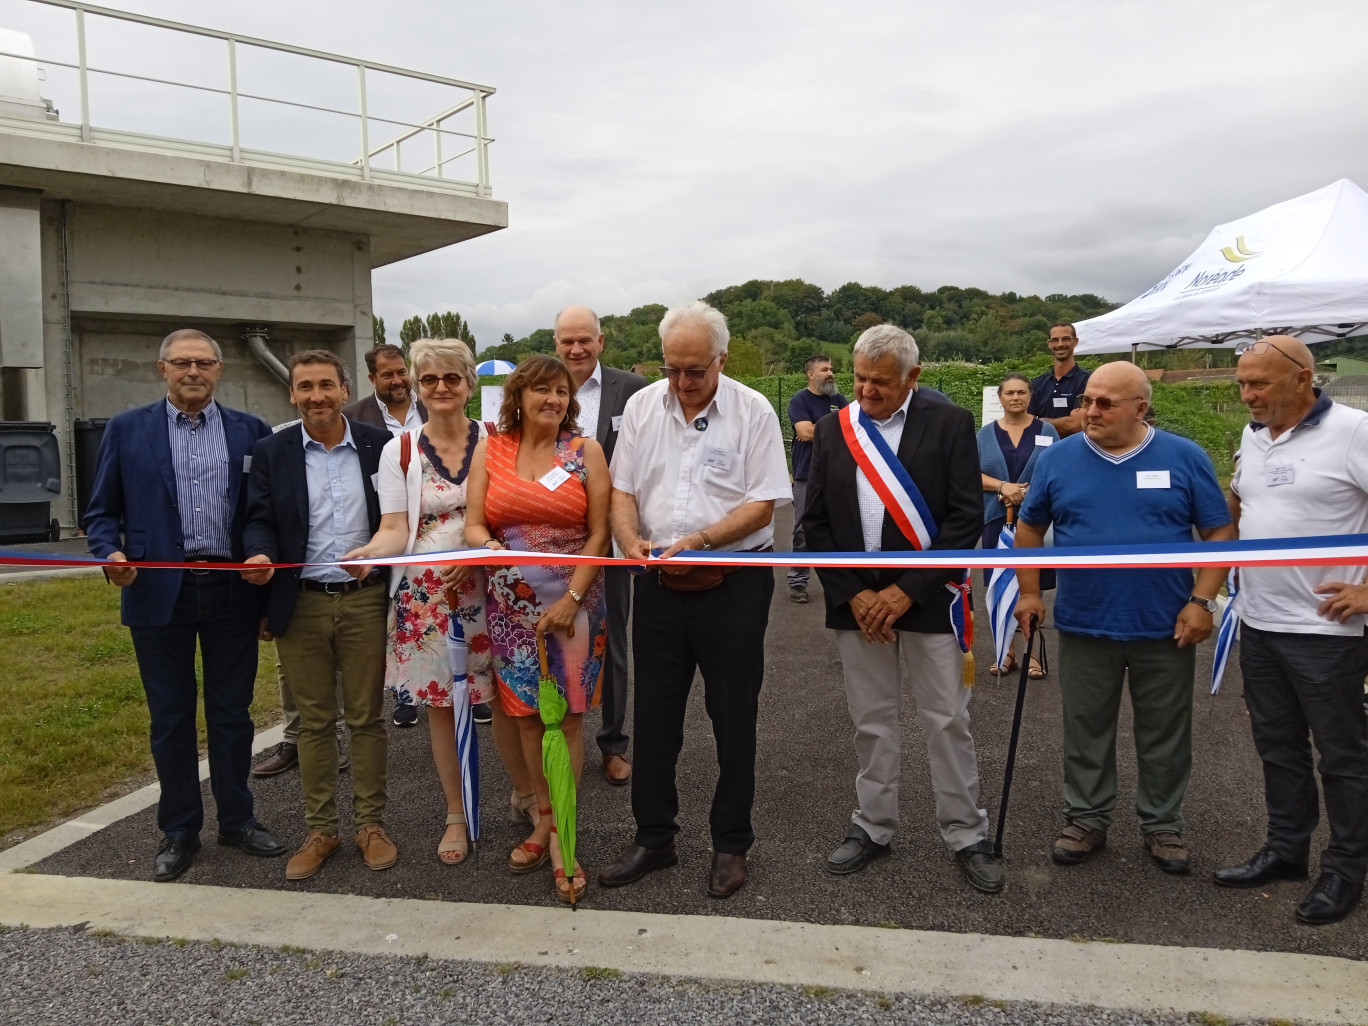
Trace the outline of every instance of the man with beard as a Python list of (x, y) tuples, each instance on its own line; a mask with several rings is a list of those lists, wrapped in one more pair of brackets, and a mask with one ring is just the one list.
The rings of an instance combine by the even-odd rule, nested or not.
[(382, 827), (386, 796), (387, 748), (382, 695), (385, 668), (389, 598), (383, 573), (373, 572), (358, 581), (336, 563), (342, 555), (367, 543), (379, 527), (380, 509), (373, 482), (390, 432), (364, 423), (350, 423), (341, 412), (348, 396), (345, 367), (337, 355), (324, 349), (299, 353), (290, 360), (291, 400), (299, 410), (302, 422), (261, 440), (255, 448), (249, 481), (247, 525), (244, 534), (245, 562), (297, 564), (241, 571), (248, 583), (263, 585), (276, 578), (268, 598), (266, 635), (276, 637), (279, 659), (293, 689), (300, 718), (299, 761), (309, 836), (287, 864), (286, 879), (299, 880), (312, 876), (338, 848), (338, 748), (333, 735), (338, 681), (351, 742), (354, 822), (357, 844), (369, 869), (382, 870), (395, 864), (399, 852)]
[(350, 422), (360, 422), (388, 429), (393, 437), (420, 426), (427, 421), (427, 411), (413, 390), (403, 350), (398, 346), (382, 343), (365, 354), (368, 376), (375, 393), (351, 403), (342, 412)]
[(1080, 398), (1086, 388), (1091, 373), (1076, 364), (1073, 356), (1078, 340), (1074, 326), (1067, 322), (1058, 322), (1049, 329), (1048, 346), (1054, 358), (1054, 367), (1030, 382), (1032, 396), (1028, 412), (1052, 425), (1061, 438), (1082, 431), (1084, 421), (1079, 405)]
[[(812, 441), (816, 423), (828, 414), (836, 412), (848, 405), (846, 397), (838, 392), (830, 359), (822, 354), (814, 354), (805, 360), (806, 387), (793, 395), (788, 406), (788, 415), (793, 428), (792, 456), (793, 522), (792, 548), (794, 552), (807, 551), (802, 523), (807, 483), (812, 453)], [(808, 603), (807, 585), (810, 577), (810, 567), (789, 567), (787, 578), (790, 600), (796, 603)]]

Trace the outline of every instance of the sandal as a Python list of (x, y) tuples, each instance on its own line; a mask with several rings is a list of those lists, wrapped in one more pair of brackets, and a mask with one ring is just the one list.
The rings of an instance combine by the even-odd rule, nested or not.
[(558, 844), (553, 840), (557, 832), (554, 824), (551, 829), (552, 839), (550, 844), (554, 883), (557, 896), (562, 902), (573, 905), (579, 902), (587, 888), (587, 876), (577, 858), (571, 880), (567, 880), (566, 874), (562, 866), (558, 865), (561, 858)]
[(525, 822), (535, 828), (539, 818), (536, 806), (537, 800), (534, 791), (521, 796), (514, 788), (510, 796), (510, 822), (520, 824)]
[(1028, 675), (1031, 679), (1043, 679), (1046, 675), (1046, 671), (1041, 662), (1038, 658), (1032, 657), (1029, 662)]
[[(550, 857), (549, 846), (530, 841), (524, 841), (512, 850), (508, 864), (510, 871), (518, 875), (530, 873), (540, 868)], [(539, 816), (550, 816), (553, 811), (549, 808), (537, 810)], [(521, 852), (525, 857), (520, 859), (516, 858)]]
[[(452, 866), (461, 864), (467, 857), (469, 850), (466, 831), (462, 829), (458, 839), (454, 841), (448, 840), (444, 834), (443, 838), (439, 843), (437, 851), (437, 857), (443, 864)], [(464, 828), (467, 823), (463, 813), (448, 813), (445, 820), (446, 826), (458, 825)]]
[(1017, 666), (1016, 658), (1014, 653), (1009, 651), (1006, 660), (1001, 664), (994, 664), (990, 667), (988, 672), (992, 675), (997, 676), (1003, 676), (1009, 674), (1015, 670)]

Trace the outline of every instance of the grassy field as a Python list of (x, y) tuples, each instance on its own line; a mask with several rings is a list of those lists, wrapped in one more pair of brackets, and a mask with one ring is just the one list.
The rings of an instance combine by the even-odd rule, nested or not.
[[(97, 576), (0, 584), (0, 666), (4, 666), (0, 728), (0, 839), (19, 829), (45, 823), (98, 803), (109, 788), (153, 769), (148, 742), (148, 714), (129, 632), (119, 624), (119, 592)], [(262, 644), (252, 715), (259, 728), (275, 721), (279, 710), (274, 644)], [(204, 727), (200, 716), (200, 739), (203, 752)]]

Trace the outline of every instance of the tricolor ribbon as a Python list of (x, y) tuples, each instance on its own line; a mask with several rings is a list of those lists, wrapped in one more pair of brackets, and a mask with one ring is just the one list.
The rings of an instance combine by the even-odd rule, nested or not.
[(870, 418), (855, 404), (849, 404), (837, 414), (845, 440), (852, 456), (900, 530), (917, 551), (927, 550), (939, 532), (929, 508), (906, 468), (901, 464)]
[(964, 578), (961, 583), (948, 582), (945, 587), (956, 596), (950, 604), (949, 615), (952, 630), (962, 652), (966, 653), (970, 651), (974, 638), (974, 620), (969, 572), (966, 569)]

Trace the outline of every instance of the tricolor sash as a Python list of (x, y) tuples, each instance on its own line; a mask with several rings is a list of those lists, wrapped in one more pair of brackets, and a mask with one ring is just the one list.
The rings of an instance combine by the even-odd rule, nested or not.
[(843, 408), (838, 414), (842, 432), (851, 454), (900, 530), (917, 551), (927, 550), (938, 533), (938, 528), (923, 497), (907, 470), (899, 461), (870, 419), (855, 402)]

